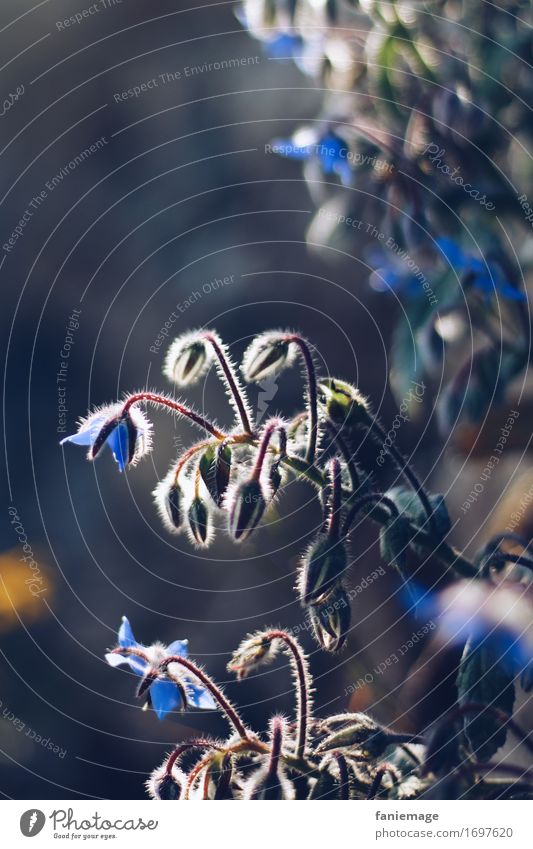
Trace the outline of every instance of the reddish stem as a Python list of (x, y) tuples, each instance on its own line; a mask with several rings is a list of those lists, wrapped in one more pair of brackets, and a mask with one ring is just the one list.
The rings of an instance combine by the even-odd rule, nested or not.
[(268, 448), (271, 440), (276, 430), (279, 432), (280, 446), (280, 454), (282, 458), (285, 453), (287, 441), (286, 429), (280, 419), (273, 418), (266, 425), (263, 432), (251, 477), (254, 480), (259, 480)]
[(301, 337), (295, 334), (287, 334), (286, 340), (294, 343), (298, 347), (303, 358), (307, 374), (309, 403), (309, 426), (308, 443), (306, 455), (306, 459), (309, 463), (313, 463), (315, 458), (318, 433), (318, 412), (317, 389), (316, 372), (310, 349), (308, 343)]
[(271, 630), (264, 633), (264, 639), (270, 641), (277, 639), (283, 642), (289, 652), (298, 686), (297, 695), (297, 723), (298, 727), (296, 749), (296, 757), (304, 757), (307, 744), (308, 721), (310, 712), (310, 697), (308, 685), (308, 671), (305, 657), (298, 643), (287, 632), (280, 630)]
[(245, 400), (243, 396), (244, 392), (216, 334), (209, 332), (203, 333), (203, 339), (210, 343), (215, 353), (225, 378), (228, 387), (232, 395), (243, 427), (247, 434), (251, 434), (252, 430)]
[(122, 412), (123, 416), (135, 404), (143, 401), (167, 407), (189, 419), (197, 425), (218, 439), (224, 439), (226, 435), (215, 427), (210, 421), (179, 403), (163, 396), (147, 392), (140, 392), (129, 397), (125, 403)]

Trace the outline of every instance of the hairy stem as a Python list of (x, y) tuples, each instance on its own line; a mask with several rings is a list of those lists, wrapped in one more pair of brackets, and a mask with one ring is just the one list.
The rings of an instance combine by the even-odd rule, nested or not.
[(247, 403), (245, 394), (231, 363), (217, 334), (210, 332), (206, 332), (201, 337), (210, 344), (216, 356), (226, 383), (229, 390), (233, 398), (242, 426), (246, 433), (252, 433), (247, 407)]
[(298, 348), (302, 356), (307, 374), (308, 390), (309, 412), (309, 429), (306, 459), (309, 463), (313, 463), (315, 458), (318, 434), (318, 409), (316, 372), (310, 348), (307, 342), (301, 337), (295, 334), (288, 334), (286, 340), (295, 344)]
[(133, 405), (140, 402), (148, 402), (157, 405), (164, 406), (187, 418), (195, 424), (209, 433), (218, 439), (224, 439), (226, 435), (215, 427), (210, 421), (181, 404), (164, 396), (148, 392), (140, 392), (129, 397), (122, 408), (122, 415), (126, 414)]
[(305, 756), (307, 741), (309, 719), (311, 710), (311, 696), (309, 690), (310, 675), (306, 658), (298, 643), (287, 632), (280, 630), (271, 630), (264, 633), (264, 641), (280, 640), (286, 648), (297, 683), (297, 728), (296, 757), (301, 758)]

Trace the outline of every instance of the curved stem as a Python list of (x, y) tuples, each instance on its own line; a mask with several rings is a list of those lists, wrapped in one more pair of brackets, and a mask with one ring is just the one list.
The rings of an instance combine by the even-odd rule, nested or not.
[(307, 375), (309, 408), (309, 426), (308, 443), (306, 455), (307, 461), (311, 463), (315, 460), (318, 432), (318, 411), (317, 388), (316, 372), (309, 345), (303, 338), (295, 334), (288, 334), (286, 340), (293, 343), (298, 347), (303, 359)]
[(189, 419), (198, 426), (206, 431), (218, 439), (224, 439), (226, 435), (215, 427), (210, 421), (181, 404), (164, 396), (148, 392), (141, 392), (133, 395), (128, 398), (125, 403), (122, 410), (122, 415), (126, 414), (133, 405), (140, 402), (147, 402), (166, 407)]
[[(430, 528), (436, 530), (435, 525), (434, 512), (428, 496), (417, 476), (407, 461), (393, 443), (385, 447), (393, 459), (398, 469), (404, 476), (416, 493), (420, 501), (429, 522)], [(377, 420), (373, 416), (372, 423), (369, 427), (369, 433), (375, 439), (376, 437), (375, 430), (379, 436), (384, 448), (387, 437), (386, 433)]]
[(300, 758), (304, 757), (307, 744), (308, 724), (311, 711), (311, 698), (309, 690), (309, 684), (310, 676), (306, 658), (298, 643), (287, 632), (280, 630), (272, 630), (264, 633), (264, 639), (270, 641), (279, 639), (286, 647), (297, 683), (297, 728), (296, 757)]
[(188, 462), (195, 454), (208, 447), (214, 444), (213, 440), (203, 440), (200, 442), (195, 444), (185, 451), (185, 452), (180, 458), (176, 465), (174, 472), (174, 479), (176, 483), (179, 475)]
[(346, 517), (342, 530), (343, 536), (347, 535), (350, 529), (355, 517), (362, 507), (369, 504), (375, 506), (382, 505), (390, 511), (391, 517), (396, 517), (400, 514), (395, 503), (390, 499), (378, 492), (370, 492), (358, 498), (351, 507)]
[[(176, 684), (176, 678), (167, 670), (168, 664), (175, 663), (184, 667), (203, 683), (209, 691), (241, 738), (248, 742), (249, 738), (245, 727), (237, 711), (212, 680), (197, 666), (187, 658), (171, 655), (163, 659), (154, 673), (163, 672)], [(111, 654), (130, 655), (139, 657), (148, 663), (150, 662), (146, 654), (140, 650), (133, 647), (119, 647), (112, 650)]]
[(285, 454), (287, 438), (286, 431), (284, 424), (280, 419), (272, 418), (266, 425), (263, 432), (251, 477), (254, 480), (259, 480), (268, 448), (271, 440), (275, 432), (279, 432), (280, 445), (279, 454), (282, 459)]
[(233, 400), (244, 430), (248, 433), (252, 432), (247, 406), (247, 402), (244, 390), (241, 385), (221, 342), (217, 334), (207, 331), (201, 337), (211, 345), (216, 356), (222, 373)]
[(165, 658), (159, 665), (159, 669), (165, 672), (173, 681), (174, 677), (168, 670), (169, 664), (176, 663), (184, 667), (200, 680), (204, 686), (208, 689), (223, 711), (228, 719), (242, 739), (248, 740), (248, 733), (236, 709), (212, 680), (201, 669), (188, 659), (180, 656), (170, 656)]
[(171, 775), (172, 769), (179, 757), (187, 751), (197, 748), (208, 749), (206, 748), (222, 751), (221, 747), (216, 744), (212, 741), (200, 738), (198, 739), (193, 739), (177, 746), (169, 756), (166, 763), (165, 769), (166, 775)]

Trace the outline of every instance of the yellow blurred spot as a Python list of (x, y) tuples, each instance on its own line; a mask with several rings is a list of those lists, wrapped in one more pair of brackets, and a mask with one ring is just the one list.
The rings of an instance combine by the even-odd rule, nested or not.
[(47, 610), (44, 600), (50, 602), (53, 594), (52, 570), (40, 560), (32, 559), (30, 564), (21, 560), (21, 549), (16, 548), (0, 555), (0, 633), (4, 633), (20, 626), (19, 617), (24, 623), (35, 621), (46, 615)]

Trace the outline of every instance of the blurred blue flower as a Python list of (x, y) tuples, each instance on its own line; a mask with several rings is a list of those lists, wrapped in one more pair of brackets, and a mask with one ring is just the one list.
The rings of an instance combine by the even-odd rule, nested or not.
[(530, 594), (523, 585), (508, 581), (497, 586), (485, 580), (457, 581), (439, 593), (431, 593), (411, 584), (411, 595), (402, 592), (405, 605), (413, 612), (412, 594), (416, 594), (416, 609), (419, 620), (421, 616), (426, 621), (434, 621), (437, 627), (436, 636), (443, 645), (462, 646), (469, 640), (475, 645), (484, 645), (498, 655), (502, 662), (513, 667), (516, 673), (528, 667), (533, 662), (533, 606)]
[(151, 445), (151, 424), (140, 410), (132, 407), (126, 415), (122, 415), (123, 404), (115, 404), (110, 406), (98, 409), (80, 422), (77, 432), (61, 440), (60, 445), (70, 442), (78, 445), (89, 446), (88, 458), (92, 460), (96, 458), (104, 447), (108, 445), (122, 473), (128, 465), (135, 465), (142, 456), (149, 452)]
[(525, 293), (515, 288), (507, 281), (502, 269), (498, 263), (477, 257), (463, 250), (461, 246), (454, 240), (446, 237), (436, 238), (436, 244), (443, 258), (460, 275), (472, 275), (471, 285), (484, 294), (488, 298), (494, 293), (510, 300), (521, 301), (525, 300)]
[(285, 59), (289, 60), (301, 54), (304, 44), (302, 37), (297, 34), (289, 32), (283, 32), (263, 42), (265, 51), (269, 57), (276, 59)]
[(353, 172), (349, 163), (349, 150), (345, 141), (331, 131), (321, 135), (311, 129), (305, 129), (297, 132), (291, 139), (275, 139), (272, 143), (273, 152), (291, 159), (314, 162), (318, 164), (323, 174), (327, 176), (334, 174), (340, 178), (344, 186), (352, 185)]
[[(180, 689), (173, 681), (160, 679), (153, 682), (148, 689), (149, 702), (159, 719), (163, 719), (168, 713), (190, 706), (202, 709), (216, 709), (217, 705), (211, 694), (198, 680), (194, 680), (192, 674), (185, 671), (176, 663), (174, 671), (170, 663), (170, 670), (179, 673), (187, 699), (187, 704), (184, 703)], [(105, 658), (111, 666), (127, 665), (136, 675), (143, 677), (151, 670), (155, 669), (166, 657), (177, 656), (188, 658), (188, 640), (177, 640), (166, 646), (158, 642), (148, 647), (136, 641), (128, 620), (124, 615), (118, 634), (118, 646), (122, 648), (135, 648), (144, 654), (147, 660), (135, 655), (125, 656), (107, 652)]]

